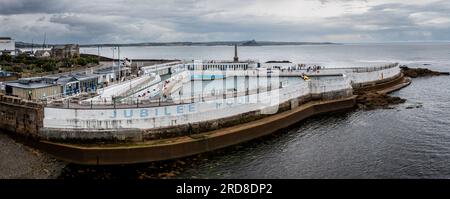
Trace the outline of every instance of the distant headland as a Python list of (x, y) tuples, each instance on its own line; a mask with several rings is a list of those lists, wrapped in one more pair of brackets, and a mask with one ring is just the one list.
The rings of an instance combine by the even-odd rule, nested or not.
[[(230, 46), (234, 45), (243, 46), (262, 46), (285, 45), (338, 45), (338, 43), (326, 42), (289, 42), (267, 41), (262, 41), (249, 40), (245, 41), (222, 41), (200, 42), (154, 42), (132, 43), (124, 43), (120, 44), (114, 43), (90, 44), (80, 44), (80, 47), (84, 47), (113, 46)], [(39, 47), (43, 44), (34, 44), (23, 42), (16, 42), (16, 47), (19, 48)], [(45, 46), (52, 46), (58, 44), (48, 44)]]

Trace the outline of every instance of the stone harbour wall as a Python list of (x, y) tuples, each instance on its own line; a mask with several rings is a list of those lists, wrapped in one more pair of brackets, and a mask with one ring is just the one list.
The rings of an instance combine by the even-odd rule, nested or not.
[(39, 135), (39, 132), (43, 127), (44, 111), (43, 106), (44, 105), (28, 101), (16, 97), (6, 96), (0, 93), (0, 128), (7, 131), (15, 134), (36, 137)]

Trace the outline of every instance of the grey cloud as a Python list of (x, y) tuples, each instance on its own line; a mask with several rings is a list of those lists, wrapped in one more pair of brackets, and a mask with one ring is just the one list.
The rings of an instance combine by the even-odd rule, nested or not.
[(52, 13), (59, 12), (63, 10), (64, 10), (65, 6), (62, 2), (63, 1), (53, 0), (43, 0), (39, 1), (33, 0), (1, 0), (0, 3), (0, 15), (26, 14), (35, 13)]
[[(66, 0), (47, 0), (43, 1), (19, 0), (0, 0), (0, 20), (5, 28), (0, 29), (0, 35), (12, 36), (20, 40), (28, 41), (46, 32), (50, 41), (62, 43), (67, 42), (90, 43), (165, 41), (171, 40), (175, 41), (242, 40), (248, 39), (265, 40), (319, 41), (328, 40), (336, 42), (342, 42), (353, 41), (350, 36), (355, 34), (355, 41), (361, 41), (361, 38), (376, 41), (435, 40), (450, 40), (450, 29), (445, 23), (445, 19), (450, 19), (450, 3), (446, 1), (422, 4), (390, 3), (371, 7), (368, 11), (361, 14), (348, 14), (327, 18), (323, 18), (318, 21), (292, 20), (285, 20), (271, 16), (262, 16), (257, 13), (241, 12), (236, 12), (240, 7), (247, 5), (231, 0), (212, 1), (200, 0), (175, 0), (171, 1), (161, 0), (146, 1), (132, 0), (127, 1), (119, 0), (82, 0), (74, 2)], [(332, 2), (344, 3), (355, 2), (367, 3), (369, 0), (308, 0), (320, 2), (325, 5)], [(261, 1), (251, 1), (247, 4), (256, 3), (265, 4)], [(430, 21), (436, 24), (429, 25)]]
[[(385, 4), (371, 8), (367, 13), (356, 15), (350, 15), (333, 18), (330, 19), (332, 23), (336, 23), (350, 28), (352, 31), (370, 35), (377, 41), (409, 41), (432, 40), (450, 40), (450, 27), (446, 26), (439, 28), (428, 27), (416, 24), (410, 17), (411, 14), (429, 12), (434, 13), (438, 13), (447, 18), (450, 19), (450, 3), (446, 1), (442, 1), (433, 3), (425, 5), (408, 5), (396, 3), (397, 4)], [(376, 28), (366, 30), (358, 29), (358, 25), (372, 26)]]
[(329, 3), (332, 2), (353, 2), (355, 1), (368, 2), (368, 0), (315, 0), (313, 1), (318, 1), (322, 3), (323, 4)]

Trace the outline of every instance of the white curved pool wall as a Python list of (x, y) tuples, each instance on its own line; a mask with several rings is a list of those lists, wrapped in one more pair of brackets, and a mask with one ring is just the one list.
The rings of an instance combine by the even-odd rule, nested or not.
[[(304, 69), (300, 72), (290, 72), (294, 73), (301, 74), (300, 73), (321, 75), (326, 74), (345, 74), (348, 78), (353, 84), (357, 84), (373, 82), (385, 79), (393, 78), (399, 74), (401, 70), (398, 64), (397, 63), (393, 64), (389, 64), (384, 66), (374, 67), (349, 68), (329, 68), (323, 69), (313, 72), (314, 71), (306, 72)], [(281, 75), (284, 75), (285, 73), (282, 72)]]
[(149, 129), (161, 127), (168, 127), (176, 125), (219, 119), (233, 116), (259, 110), (265, 113), (272, 114), (275, 110), (265, 111), (269, 107), (300, 97), (312, 94), (319, 94), (332, 91), (339, 91), (347, 89), (351, 89), (351, 82), (371, 82), (376, 80), (380, 80), (382, 73), (384, 78), (393, 77), (400, 73), (398, 66), (391, 68), (367, 72), (360, 72), (351, 74), (324, 76), (326, 77), (317, 77), (311, 76), (311, 81), (301, 81), (296, 85), (291, 84), (283, 88), (251, 95), (225, 99), (216, 99), (210, 101), (159, 107), (147, 108), (105, 109), (80, 109), (44, 108), (44, 128), (92, 129), (113, 129), (128, 128)]
[[(267, 90), (268, 87), (279, 88), (281, 78), (275, 70), (274, 77), (267, 77), (267, 72), (265, 76), (257, 77), (256, 73), (255, 71), (255, 75), (247, 76), (243, 74), (247, 73), (247, 72), (241, 71), (205, 71), (204, 73), (199, 71), (191, 71), (191, 75), (220, 75), (227, 76), (225, 80), (220, 78), (210, 81), (209, 80), (203, 81), (196, 81), (194, 76), (194, 81), (190, 81), (184, 84), (179, 93), (175, 92), (172, 96), (172, 99), (177, 100), (185, 100), (190, 99), (193, 97), (198, 98), (210, 96), (217, 96), (230, 95), (236, 92), (256, 91), (258, 88), (262, 91)], [(298, 78), (298, 81), (294, 81), (299, 83), (300, 78)], [(249, 73), (254, 73), (251, 70)], [(292, 79), (291, 78), (291, 82), (294, 82)]]
[(87, 109), (69, 109), (45, 108), (45, 115), (44, 127), (53, 128), (107, 129), (124, 128), (131, 128), (148, 129), (196, 122), (222, 118), (231, 116), (255, 110), (261, 109), (271, 104), (270, 101), (279, 96), (274, 93), (260, 95), (260, 103), (251, 103), (248, 101), (257, 101), (256, 95), (247, 97), (241, 97), (225, 100), (218, 100), (188, 104), (162, 107), (148, 108), (116, 109), (95, 109), (91, 110)]
[(310, 76), (311, 80), (310, 88), (309, 93), (312, 94), (318, 94), (347, 89), (352, 89), (349, 78), (344, 74), (342, 74), (337, 76), (333, 75), (327, 76)]
[(160, 81), (160, 78), (158, 82), (153, 82), (153, 84), (140, 91), (133, 94), (123, 99), (123, 101), (127, 102), (128, 101), (134, 101), (137, 99), (141, 100), (140, 101), (148, 99), (156, 94), (162, 93), (160, 92), (164, 90), (163, 88), (165, 84), (165, 81), (167, 81), (171, 82), (170, 89), (167, 89), (167, 93), (169, 93), (173, 92), (183, 84), (190, 80), (188, 71), (184, 71), (177, 73), (164, 81)]
[(112, 101), (112, 97), (122, 95), (135, 89), (138, 87), (143, 87), (147, 85), (149, 86), (155, 84), (161, 80), (160, 76), (158, 75), (153, 74), (151, 75), (144, 75), (140, 77), (113, 85), (98, 90), (99, 95), (95, 97), (84, 100), (81, 103), (91, 104), (89, 103), (97, 104), (105, 104), (103, 103), (110, 104)]
[(364, 69), (357, 69), (351, 72), (347, 73), (346, 73), (353, 84), (360, 84), (364, 83), (373, 82), (385, 79), (392, 78), (400, 74), (401, 70), (397, 65), (396, 67), (392, 67), (380, 70), (376, 70), (368, 72), (364, 71)]
[[(253, 77), (260, 76), (268, 76), (268, 70), (265, 68), (261, 68), (259, 69), (237, 70), (191, 70), (191, 76), (195, 77), (196, 76), (211, 76), (213, 75), (217, 77), (222, 77), (241, 76), (255, 76)], [(274, 70), (269, 70), (273, 73), (276, 73), (280, 71)], [(199, 78), (195, 78), (193, 79), (197, 79)], [(208, 79), (210, 78), (205, 78)]]

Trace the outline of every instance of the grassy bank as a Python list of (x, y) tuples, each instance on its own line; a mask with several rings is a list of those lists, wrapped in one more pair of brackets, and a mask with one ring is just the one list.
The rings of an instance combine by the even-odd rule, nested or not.
[(77, 70), (88, 67), (95, 66), (99, 64), (97, 57), (93, 56), (88, 56), (72, 58), (54, 58), (50, 57), (46, 58), (41, 58), (29, 56), (25, 54), (21, 54), (16, 56), (4, 55), (0, 55), (0, 66), (2, 70), (19, 73), (23, 77), (41, 76), (51, 74), (66, 72)]

